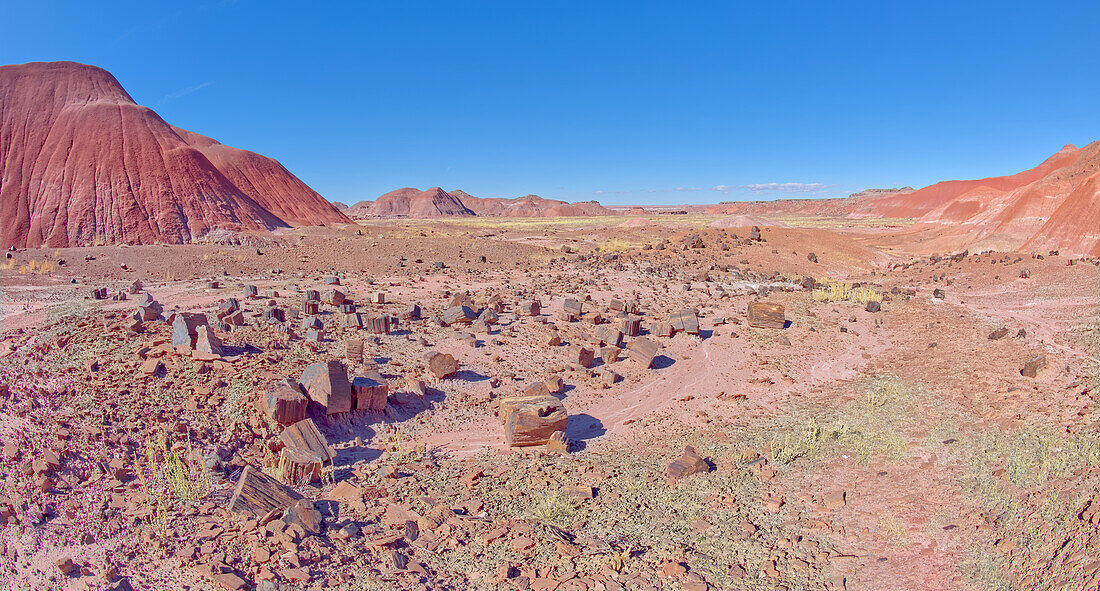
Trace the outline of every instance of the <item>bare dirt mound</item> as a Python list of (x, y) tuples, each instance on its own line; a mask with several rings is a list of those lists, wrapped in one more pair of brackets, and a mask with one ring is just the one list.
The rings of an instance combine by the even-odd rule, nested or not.
[(170, 126), (150, 109), (137, 105), (111, 74), (97, 67), (68, 62), (0, 66), (0, 245), (21, 247), (86, 245), (97, 241), (136, 244), (188, 242), (216, 228), (238, 231), (264, 231), (291, 225), (348, 222), (347, 218), (274, 161), (255, 154), (222, 146), (214, 141)]

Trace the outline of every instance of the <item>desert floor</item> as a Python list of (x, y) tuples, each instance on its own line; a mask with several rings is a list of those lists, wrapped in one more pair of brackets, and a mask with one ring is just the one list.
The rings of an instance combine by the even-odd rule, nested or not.
[[(233, 243), (26, 250), (0, 260), (0, 582), (4, 589), (983, 589), (1100, 589), (1100, 413), (1096, 404), (1098, 281), (1095, 261), (1014, 253), (927, 253), (903, 241), (895, 224), (792, 218), (750, 240), (750, 228), (711, 228), (714, 217), (693, 215), (559, 219), (379, 220), (341, 228), (308, 228)], [(313, 404), (308, 413), (337, 455), (318, 482), (293, 482), (312, 510), (255, 517), (228, 508), (245, 465), (272, 471), (282, 430), (261, 403), (271, 384), (327, 359), (343, 361), (350, 379), (377, 370), (390, 386), (386, 410), (331, 414)], [(568, 451), (505, 445), (500, 402), (554, 376), (562, 379)], [(661, 345), (650, 368), (623, 352), (603, 361), (593, 335), (617, 321), (612, 299), (637, 309), (644, 337)], [(343, 312), (326, 302), (319, 307), (324, 336), (308, 339), (300, 311), (306, 290), (343, 292), (365, 317), (393, 316), (397, 323), (387, 335), (346, 326)], [(224, 346), (219, 356), (171, 346), (173, 312), (205, 312)], [(462, 301), (475, 311), (498, 308), (496, 323), (443, 326), (435, 317)], [(746, 309), (757, 300), (784, 306), (786, 329), (750, 327)], [(656, 335), (657, 325), (683, 309), (697, 311), (699, 334)], [(667, 469), (690, 446), (707, 461), (704, 470), (672, 479)], [(460, 370), (438, 379), (425, 363), (428, 352), (451, 354)], [(236, 297), (245, 322), (229, 327), (217, 322), (219, 304)], [(162, 319), (137, 322), (133, 316), (146, 292), (164, 309)], [(582, 301), (584, 317), (569, 322), (560, 316), (566, 297)], [(347, 340), (363, 340), (363, 358), (347, 359)], [(596, 351), (593, 367), (578, 365), (578, 346)], [(521, 302), (540, 300), (541, 315), (522, 315)], [(286, 311), (285, 325), (263, 317), (269, 307)]]

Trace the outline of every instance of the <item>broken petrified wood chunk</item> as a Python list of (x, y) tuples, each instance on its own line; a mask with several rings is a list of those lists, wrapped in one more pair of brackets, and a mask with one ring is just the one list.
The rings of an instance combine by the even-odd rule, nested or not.
[(307, 300), (303, 302), (301, 310), (303, 314), (311, 316), (316, 315), (320, 313), (320, 306), (321, 302), (318, 300)]
[(281, 518), (283, 522), (289, 525), (299, 525), (305, 533), (312, 535), (318, 535), (321, 533), (323, 520), (321, 513), (317, 510), (313, 501), (308, 499), (302, 499), (286, 509)]
[(692, 474), (710, 471), (710, 466), (702, 456), (698, 454), (692, 446), (685, 446), (683, 454), (668, 465), (666, 473), (669, 479), (676, 480)]
[(279, 481), (291, 486), (301, 486), (321, 480), (324, 467), (321, 457), (301, 449), (285, 447), (280, 450), (276, 467), (276, 474)]
[(486, 325), (490, 325), (495, 324), (499, 322), (499, 315), (494, 309), (490, 308), (486, 308), (478, 317), (478, 321), (482, 322)]
[(350, 313), (344, 315), (344, 326), (352, 328), (362, 328), (364, 324), (364, 318), (362, 313)]
[(263, 313), (263, 318), (270, 323), (277, 323), (284, 322), (286, 318), (284, 310), (277, 307), (267, 307)]
[(766, 328), (781, 329), (785, 327), (786, 323), (784, 306), (766, 302), (753, 302), (749, 304), (747, 316), (749, 325), (758, 328)]
[(599, 379), (599, 383), (602, 388), (608, 388), (614, 385), (621, 377), (615, 372), (609, 368), (605, 367), (601, 367), (597, 372), (597, 376)]
[(628, 346), (628, 352), (629, 358), (636, 362), (644, 368), (650, 368), (659, 348), (657, 343), (644, 337), (640, 337), (633, 340)]
[(605, 345), (615, 347), (621, 347), (623, 340), (623, 333), (618, 329), (610, 326), (606, 326), (596, 330), (595, 339), (599, 345)]
[(345, 357), (348, 362), (353, 364), (357, 364), (363, 362), (364, 342), (360, 339), (349, 339), (345, 341)]
[(378, 317), (369, 317), (364, 319), (363, 326), (370, 334), (389, 334), (390, 330), (390, 316), (380, 316)]
[(641, 330), (641, 318), (633, 315), (628, 315), (628, 316), (620, 319), (619, 322), (621, 332), (626, 336), (634, 337), (639, 335)]
[(438, 379), (443, 379), (459, 370), (459, 363), (452, 355), (435, 352), (430, 354), (428, 358), (428, 370)]
[(570, 443), (564, 432), (565, 431), (556, 431), (550, 437), (546, 445), (547, 451), (564, 455), (568, 455)]
[(190, 349), (194, 349), (196, 344), (197, 334), (196, 329), (200, 326), (204, 326), (208, 325), (207, 319), (204, 314), (182, 312), (175, 314), (173, 322), (172, 344), (175, 346), (185, 346)]
[(326, 292), (325, 297), (325, 301), (330, 304), (338, 307), (344, 303), (346, 296), (343, 292), (333, 289)]
[(354, 398), (353, 405), (357, 410), (383, 411), (386, 407), (389, 387), (387, 382), (378, 371), (373, 371), (361, 376), (356, 377), (352, 383)]
[(351, 391), (351, 385), (348, 379), (344, 365), (338, 361), (333, 360), (311, 364), (306, 368), (299, 380), (309, 398), (326, 409), (326, 414), (332, 414), (350, 411), (352, 406)]
[(444, 321), (448, 324), (454, 324), (458, 323), (469, 324), (476, 320), (477, 314), (468, 306), (461, 305), (451, 307), (444, 311), (443, 316)]
[(531, 397), (536, 396), (540, 396), (549, 395), (549, 391), (545, 382), (541, 381), (530, 384), (524, 391), (522, 395)]
[(424, 382), (411, 376), (407, 376), (406, 381), (405, 390), (412, 394), (422, 398), (426, 395), (426, 391)]
[(1022, 376), (1033, 378), (1037, 377), (1038, 372), (1045, 368), (1046, 364), (1046, 359), (1045, 355), (1039, 355), (1027, 361), (1024, 365), (1020, 372)]
[(673, 337), (677, 331), (670, 322), (664, 321), (658, 321), (652, 326), (651, 332), (657, 336), (662, 337)]
[(220, 357), (223, 353), (221, 339), (216, 335), (211, 327), (207, 325), (201, 325), (196, 328), (195, 351), (209, 355)]
[(583, 347), (576, 347), (573, 351), (571, 360), (572, 362), (585, 368), (591, 368), (594, 362), (594, 354), (593, 350)]
[(228, 508), (235, 513), (243, 513), (253, 518), (260, 519), (274, 511), (281, 512), (303, 498), (299, 493), (263, 473), (260, 469), (250, 465), (246, 465), (239, 478)]
[(287, 448), (292, 448), (307, 451), (311, 454), (320, 457), (322, 462), (329, 465), (336, 456), (336, 452), (329, 444), (312, 419), (307, 418), (289, 425), (280, 435), (279, 440)]
[(564, 388), (564, 380), (560, 377), (555, 376), (547, 379), (544, 382), (549, 393), (554, 394), (560, 393)]
[(319, 481), (324, 467), (330, 465), (336, 454), (311, 419), (307, 418), (291, 425), (284, 430), (278, 440), (284, 445), (280, 452), (277, 470), (279, 480), (287, 484), (295, 486)]
[(669, 322), (674, 330), (682, 330), (687, 333), (695, 335), (699, 334), (699, 325), (696, 311), (692, 309), (689, 309), (676, 312), (670, 315)]
[(449, 302), (448, 307), (456, 307), (465, 306), (472, 309), (477, 307), (476, 306), (469, 292), (455, 293)]
[(574, 322), (580, 319), (583, 314), (583, 303), (575, 298), (566, 298), (563, 303), (563, 307), (559, 316), (563, 321)]
[(281, 380), (270, 385), (263, 397), (265, 414), (280, 424), (290, 424), (304, 419), (306, 415), (308, 400), (300, 390), (298, 385), (287, 380)]
[(500, 402), (500, 417), (503, 423), (506, 443), (513, 447), (537, 445), (545, 445), (554, 433), (565, 429), (568, 419), (568, 415), (561, 401), (554, 396), (546, 395), (505, 398)]
[(543, 381), (537, 382), (530, 385), (524, 390), (524, 396), (540, 396), (556, 394), (561, 392), (564, 388), (564, 382), (561, 377), (554, 376)]

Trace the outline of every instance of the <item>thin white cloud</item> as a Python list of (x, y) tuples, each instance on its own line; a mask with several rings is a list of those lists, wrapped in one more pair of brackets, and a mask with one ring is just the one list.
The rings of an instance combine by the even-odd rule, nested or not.
[(208, 81), (202, 83), (178, 90), (168, 94), (161, 98), (156, 104), (156, 106), (173, 101), (203, 89), (211, 85), (213, 83)]
[[(825, 191), (827, 187), (824, 183), (807, 183), (789, 182), (781, 183), (772, 182), (768, 183), (764, 183), (741, 185), (740, 188), (755, 192), (773, 192), (796, 193), (812, 193)], [(733, 188), (724, 185), (720, 185), (714, 189), (717, 190), (727, 191)]]
[(797, 193), (816, 194), (827, 193), (836, 186), (823, 183), (776, 182), (739, 185), (718, 184), (709, 188), (699, 187), (649, 188), (630, 190), (594, 190), (595, 195), (617, 195), (636, 193), (658, 193), (711, 191), (725, 193), (737, 191), (746, 191), (756, 193), (774, 192), (779, 193)]

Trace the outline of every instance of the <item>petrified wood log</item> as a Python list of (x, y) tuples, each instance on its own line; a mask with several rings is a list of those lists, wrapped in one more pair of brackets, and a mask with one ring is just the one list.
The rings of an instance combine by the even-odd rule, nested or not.
[(556, 431), (564, 431), (568, 420), (568, 415), (561, 401), (554, 396), (546, 395), (516, 397), (503, 399), (500, 406), (500, 417), (503, 423), (506, 443), (512, 447), (539, 445), (545, 445)]
[(236, 513), (243, 513), (257, 519), (262, 518), (273, 511), (281, 512), (304, 497), (300, 494), (267, 475), (258, 468), (250, 465), (244, 467), (229, 504), (229, 509)]
[(748, 322), (750, 326), (758, 328), (767, 328), (780, 329), (784, 328), (786, 323), (784, 306), (766, 302), (751, 302), (748, 308)]

